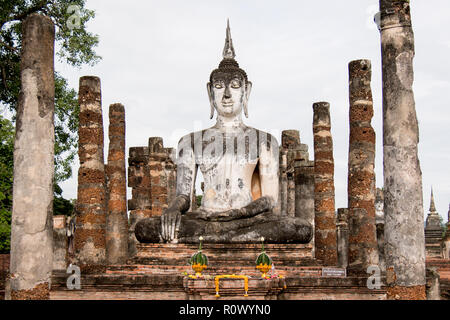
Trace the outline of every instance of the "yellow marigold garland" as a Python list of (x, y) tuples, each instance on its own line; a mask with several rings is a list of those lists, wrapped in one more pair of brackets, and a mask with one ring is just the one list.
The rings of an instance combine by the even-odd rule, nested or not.
[(236, 275), (232, 274), (234, 275), (220, 275), (215, 277), (215, 279), (216, 297), (220, 297), (219, 292), (219, 283), (220, 279), (226, 278), (237, 279), (244, 279), (244, 286), (245, 292), (244, 297), (248, 297), (248, 276), (242, 275)]

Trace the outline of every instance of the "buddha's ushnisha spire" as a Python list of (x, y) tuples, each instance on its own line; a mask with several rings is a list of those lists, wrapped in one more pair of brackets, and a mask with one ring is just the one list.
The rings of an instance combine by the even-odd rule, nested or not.
[(429, 211), (432, 213), (436, 212), (435, 204), (434, 200), (433, 189), (431, 186), (431, 192), (430, 207)]
[(234, 47), (233, 47), (230, 28), (229, 21), (229, 19), (227, 19), (227, 24), (226, 35), (225, 44), (223, 52), (223, 58), (226, 59), (234, 59), (235, 55)]

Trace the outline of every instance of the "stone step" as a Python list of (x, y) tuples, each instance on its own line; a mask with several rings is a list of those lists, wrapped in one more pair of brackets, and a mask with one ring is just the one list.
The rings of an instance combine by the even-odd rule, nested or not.
[[(198, 249), (198, 244), (139, 244), (137, 247), (137, 252), (136, 256), (128, 261), (129, 264), (164, 265), (187, 265), (190, 258)], [(255, 244), (203, 244), (202, 252), (208, 257), (211, 265), (225, 265), (254, 266), (256, 259), (261, 251), (261, 245)], [(312, 258), (312, 244), (267, 244), (265, 247), (266, 252), (272, 259), (276, 266), (316, 266), (321, 263)]]
[[(174, 265), (117, 265), (113, 266), (108, 266), (106, 270), (106, 274), (172, 274), (194, 274), (194, 272), (189, 265), (182, 266)], [(236, 265), (234, 266), (231, 265), (227, 266), (222, 266), (216, 267), (210, 266), (201, 273), (210, 276), (225, 274), (240, 274), (250, 276), (258, 277), (261, 275), (260, 271), (255, 268), (255, 266), (240, 266)], [(320, 277), (322, 274), (322, 267), (304, 267), (280, 266), (275, 269), (275, 274), (284, 276), (315, 277)]]
[[(81, 290), (69, 290), (66, 285), (67, 274), (63, 272), (54, 272), (52, 279), (52, 289), (49, 298), (58, 300), (73, 299), (105, 300), (110, 299), (151, 299), (155, 300), (182, 299), (210, 300), (223, 299), (256, 299), (260, 300), (269, 299), (372, 299), (385, 299), (385, 289), (377, 290), (369, 290), (366, 286), (366, 277), (360, 278), (356, 277), (336, 278), (290, 276), (283, 278), (263, 279), (259, 276), (248, 276), (248, 285), (247, 296), (245, 296), (244, 279), (220, 279), (219, 284), (219, 296), (216, 296), (216, 285), (213, 277), (194, 279), (178, 274), (90, 274), (81, 276)], [(304, 268), (309, 271), (312, 268)]]

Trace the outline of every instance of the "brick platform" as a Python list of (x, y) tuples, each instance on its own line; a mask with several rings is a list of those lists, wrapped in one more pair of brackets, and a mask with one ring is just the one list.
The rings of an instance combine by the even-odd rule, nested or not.
[(427, 268), (430, 267), (436, 267), (438, 272), (439, 272), (440, 282), (440, 291), (441, 299), (450, 300), (450, 259), (428, 259), (427, 258), (426, 263)]
[[(259, 271), (255, 269), (255, 261), (260, 252), (260, 244), (204, 244), (202, 251), (209, 257), (209, 266), (203, 273), (205, 278), (197, 279), (188, 278), (185, 273), (194, 274), (187, 262), (191, 255), (197, 251), (197, 245), (179, 244), (139, 244), (137, 255), (125, 265), (108, 266), (103, 274), (84, 274), (81, 278), (81, 290), (68, 290), (66, 286), (67, 274), (61, 271), (54, 271), (50, 299), (147, 299), (162, 300), (179, 299), (192, 300), (231, 299), (235, 300), (244, 299), (289, 299), (386, 299), (385, 290), (369, 290), (366, 286), (367, 277), (351, 277), (337, 278), (323, 277), (321, 263), (312, 258), (312, 246), (293, 244), (265, 244), (266, 253), (271, 256), (274, 262), (276, 274), (283, 278), (262, 279)], [(244, 297), (244, 279), (220, 279), (220, 298), (216, 297), (214, 276), (224, 274), (245, 275), (249, 277), (248, 297)]]

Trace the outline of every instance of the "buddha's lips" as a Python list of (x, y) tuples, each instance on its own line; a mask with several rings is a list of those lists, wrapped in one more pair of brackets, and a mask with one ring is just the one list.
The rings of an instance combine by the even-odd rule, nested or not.
[(223, 103), (221, 104), (225, 107), (230, 107), (234, 105), (234, 103)]

